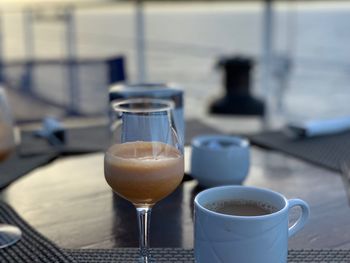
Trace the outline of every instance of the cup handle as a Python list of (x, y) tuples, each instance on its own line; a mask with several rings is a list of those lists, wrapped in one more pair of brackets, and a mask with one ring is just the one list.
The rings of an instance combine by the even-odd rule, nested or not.
[(303, 228), (307, 221), (309, 217), (310, 209), (307, 203), (300, 199), (292, 199), (288, 200), (288, 208), (289, 210), (294, 207), (297, 206), (301, 207), (302, 211), (301, 210), (301, 215), (297, 221), (288, 229), (288, 237), (292, 237), (294, 235), (300, 230)]

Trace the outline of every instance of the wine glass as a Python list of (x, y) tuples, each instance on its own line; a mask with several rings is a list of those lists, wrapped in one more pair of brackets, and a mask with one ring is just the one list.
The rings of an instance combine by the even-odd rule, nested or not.
[(116, 117), (115, 127), (110, 148), (106, 151), (104, 161), (104, 170), (106, 181), (117, 194), (133, 203), (136, 208), (139, 226), (140, 244), (140, 262), (152, 262), (149, 252), (149, 226), (152, 207), (159, 201), (174, 191), (181, 182), (184, 174), (183, 144), (179, 139), (173, 119), (173, 104), (171, 101), (155, 99), (137, 98), (116, 102), (113, 106), (113, 110)]
[[(13, 123), (11, 113), (8, 102), (6, 94), (4, 89), (0, 85), (0, 162), (5, 161), (15, 150), (15, 143), (13, 131)], [(21, 230), (17, 227), (11, 225), (5, 224), (0, 224), (0, 248), (4, 248), (13, 244), (17, 242), (21, 237)]]

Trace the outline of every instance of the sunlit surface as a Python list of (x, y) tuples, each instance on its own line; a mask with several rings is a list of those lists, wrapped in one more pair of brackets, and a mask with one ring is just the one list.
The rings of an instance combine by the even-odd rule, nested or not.
[[(217, 126), (217, 118), (211, 119), (207, 117), (209, 103), (223, 92), (221, 72), (215, 70), (215, 65), (219, 57), (226, 55), (247, 55), (257, 62), (252, 74), (252, 93), (263, 98), (264, 93), (261, 87), (261, 77), (259, 69), (261, 54), (261, 25), (263, 1), (195, 3), (179, 2), (145, 3), (147, 46), (146, 50), (148, 79), (151, 82), (176, 82), (186, 90), (185, 113), (187, 118), (199, 118), (208, 123)], [(345, 115), (350, 111), (348, 82), (350, 83), (348, 51), (350, 37), (348, 33), (350, 8), (350, 1), (309, 1), (305, 2), (289, 1), (289, 5), (276, 0), (274, 52), (277, 58), (286, 59), (291, 58), (292, 65), (287, 84), (283, 90), (283, 109), (277, 112), (275, 118), (288, 121), (318, 118), (330, 118)], [(76, 48), (79, 59), (94, 57), (99, 58), (108, 58), (118, 55), (126, 56), (129, 82), (135, 81), (136, 72), (134, 14), (134, 1), (124, 1), (122, 5), (116, 1), (114, 6), (80, 9), (75, 11), (76, 27)], [(33, 27), (35, 59), (51, 58), (56, 59), (65, 58), (67, 53), (65, 39), (64, 21), (53, 21), (37, 20)], [(6, 61), (26, 59), (23, 17), (20, 12), (2, 12), (2, 55)], [(61, 84), (66, 80), (60, 77), (51, 82), (53, 75), (63, 76), (61, 67), (46, 68), (37, 72), (36, 93), (53, 98), (56, 103), (62, 103), (68, 95), (66, 86)], [(33, 0), (0, 0), (0, 5), (18, 4), (22, 6), (35, 3), (49, 3), (56, 7), (61, 4), (74, 3), (81, 5), (91, 2), (94, 7), (109, 0), (53, 0), (49, 1)], [(92, 86), (84, 85), (84, 98), (95, 103), (85, 103), (91, 111), (105, 106), (105, 98), (99, 100), (101, 92)], [(252, 120), (248, 127), (241, 125), (239, 118), (230, 118), (226, 123), (227, 132), (242, 126), (242, 133), (256, 131), (259, 127), (259, 120)], [(86, 84), (101, 79), (101, 70), (95, 68), (85, 74)], [(275, 76), (271, 82), (275, 91), (283, 86)], [(100, 82), (95, 87), (100, 87), (105, 84)], [(17, 74), (14, 69), (11, 76)]]
[(42, 6), (42, 5), (46, 6), (55, 5), (78, 5), (85, 4), (83, 5), (92, 4), (102, 4), (108, 2), (113, 2), (110, 0), (3, 0), (1, 1), (0, 2), (0, 7), (3, 7), (2, 6), (11, 8), (12, 7), (24, 7), (29, 6), (38, 7), (38, 5)]

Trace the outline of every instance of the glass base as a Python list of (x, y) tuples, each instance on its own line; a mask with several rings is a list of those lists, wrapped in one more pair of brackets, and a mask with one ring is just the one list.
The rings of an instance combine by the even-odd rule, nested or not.
[(156, 263), (156, 262), (150, 255), (146, 256), (142, 256), (142, 254), (139, 258), (139, 259), (138, 263)]
[(4, 248), (10, 246), (14, 244), (21, 239), (22, 234), (21, 230), (17, 227), (10, 225), (4, 224), (0, 224), (0, 248)]

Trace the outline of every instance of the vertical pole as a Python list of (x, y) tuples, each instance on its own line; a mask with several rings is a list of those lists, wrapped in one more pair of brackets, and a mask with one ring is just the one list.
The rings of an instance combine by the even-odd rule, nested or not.
[(265, 99), (265, 103), (266, 107), (265, 116), (264, 122), (265, 128), (270, 124), (271, 111), (273, 110), (271, 107), (273, 103), (273, 98), (274, 94), (272, 94), (271, 83), (271, 76), (273, 57), (272, 59), (273, 47), (274, 28), (273, 13), (273, 9), (272, 4), (273, 0), (265, 0), (264, 12), (263, 16), (262, 41), (262, 67), (261, 74), (262, 72), (261, 81), (262, 89)]
[(146, 49), (145, 42), (145, 28), (144, 13), (144, 9), (143, 0), (135, 0), (136, 2), (135, 21), (135, 25), (136, 57), (137, 77), (137, 81), (141, 83), (141, 82), (145, 82), (147, 79), (146, 66), (145, 47)]
[(34, 51), (35, 53), (34, 46), (33, 26), (33, 11), (30, 9), (25, 9), (23, 14), (23, 18), (24, 38), (24, 42), (25, 44), (24, 49), (27, 60), (32, 60), (34, 57)]
[(282, 62), (283, 62), (281, 69), (280, 77), (280, 81), (278, 89), (277, 104), (277, 111), (283, 114), (286, 114), (285, 109), (285, 92), (290, 86), (293, 63), (293, 58), (295, 54), (296, 46), (297, 25), (296, 24), (296, 4), (293, 0), (289, 0), (288, 3), (289, 11), (287, 15), (287, 24), (285, 32), (286, 44), (286, 49), (284, 58)]
[(22, 87), (25, 92), (32, 93), (33, 91), (33, 62), (35, 54), (34, 38), (33, 25), (33, 11), (30, 9), (26, 9), (23, 13), (23, 22), (24, 44), (24, 49), (26, 60), (25, 71), (23, 77), (22, 83)]
[(69, 100), (69, 114), (75, 115), (78, 114), (79, 110), (80, 95), (78, 70), (76, 58), (77, 54), (76, 39), (76, 23), (74, 13), (74, 7), (67, 7), (65, 11), (65, 15), (66, 37), (66, 46), (68, 69), (68, 76)]
[(67, 24), (66, 30), (67, 38), (66, 36), (66, 41), (67, 53), (68, 57), (72, 59), (76, 59), (77, 52), (76, 41), (76, 29), (74, 7), (67, 7), (66, 10), (66, 26)]
[(3, 40), (4, 42), (3, 29), (3, 21), (2, 12), (0, 9), (0, 86), (3, 81), (4, 83), (4, 68), (3, 70), (4, 62), (4, 47)]

